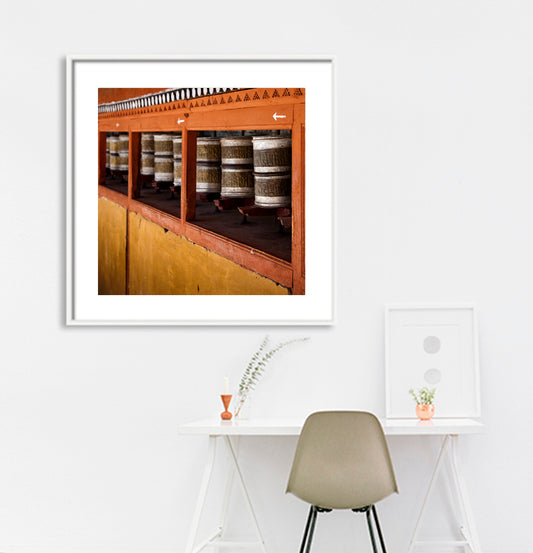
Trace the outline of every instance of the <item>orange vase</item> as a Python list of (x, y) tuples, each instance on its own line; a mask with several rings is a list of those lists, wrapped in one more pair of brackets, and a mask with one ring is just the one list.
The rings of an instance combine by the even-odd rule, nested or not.
[(221, 418), (224, 420), (230, 420), (232, 417), (232, 413), (228, 411), (228, 408), (232, 398), (232, 394), (222, 394), (221, 397), (225, 409), (221, 414)]
[(417, 404), (416, 409), (416, 413), (417, 417), (421, 420), (429, 420), (433, 417), (435, 409), (433, 404), (426, 405), (422, 404)]

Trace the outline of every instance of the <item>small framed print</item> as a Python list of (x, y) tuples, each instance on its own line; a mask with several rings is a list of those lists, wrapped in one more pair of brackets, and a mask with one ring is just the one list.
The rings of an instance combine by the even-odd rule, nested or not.
[(480, 417), (480, 409), (477, 315), (473, 305), (423, 306), (397, 305), (387, 307), (385, 313), (386, 397), (386, 417), (391, 418), (415, 418), (415, 406), (409, 390), (424, 387), (435, 388), (435, 418)]

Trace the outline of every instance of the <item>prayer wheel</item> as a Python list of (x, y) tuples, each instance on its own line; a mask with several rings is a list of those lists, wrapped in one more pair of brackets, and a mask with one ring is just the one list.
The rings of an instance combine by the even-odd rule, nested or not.
[(253, 145), (254, 173), (287, 173), (291, 171), (292, 162), (291, 147), (291, 138), (285, 137), (277, 137), (257, 136), (253, 138)]
[(154, 176), (154, 153), (142, 152), (141, 155), (141, 166), (140, 171), (141, 175), (150, 176)]
[(198, 162), (196, 169), (196, 191), (199, 193), (218, 193), (221, 189), (221, 169), (219, 165)]
[(174, 158), (173, 162), (174, 164), (174, 180), (173, 182), (174, 186), (181, 186), (181, 179), (182, 167), (181, 158)]
[(123, 153), (128, 154), (129, 150), (129, 135), (127, 134), (121, 134), (119, 137), (119, 153)]
[(110, 136), (109, 139), (109, 145), (110, 153), (113, 154), (118, 154), (119, 152), (119, 137), (117, 136)]
[(254, 181), (252, 169), (250, 167), (228, 166), (223, 165), (221, 169), (221, 198), (254, 198)]
[(173, 156), (173, 149), (172, 136), (169, 134), (154, 134), (154, 152), (155, 156)]
[(252, 138), (248, 136), (241, 136), (237, 137), (220, 138), (221, 146), (221, 157), (222, 165), (253, 165), (253, 151)]
[[(171, 156), (158, 156), (156, 155), (154, 159), (154, 180), (159, 183), (169, 183), (173, 181), (174, 177), (174, 173), (173, 160)], [(157, 149), (157, 143), (156, 146)]]
[(254, 173), (255, 205), (262, 207), (290, 207), (291, 203), (291, 174), (260, 174)]
[(110, 170), (113, 172), (119, 171), (119, 155), (116, 153), (110, 153)]
[(121, 151), (118, 157), (118, 170), (122, 172), (128, 172), (129, 167), (128, 158), (128, 152), (125, 152)]
[(182, 155), (182, 138), (180, 137), (174, 137), (173, 140), (173, 155), (175, 159), (181, 159)]
[(141, 151), (145, 153), (154, 153), (154, 134), (152, 133), (141, 133)]
[(109, 132), (106, 136), (106, 169), (110, 169), (110, 141), (111, 135), (110, 137)]
[(208, 163), (213, 163), (220, 164), (221, 158), (221, 147), (219, 138), (211, 137), (199, 137), (197, 140), (197, 162)]

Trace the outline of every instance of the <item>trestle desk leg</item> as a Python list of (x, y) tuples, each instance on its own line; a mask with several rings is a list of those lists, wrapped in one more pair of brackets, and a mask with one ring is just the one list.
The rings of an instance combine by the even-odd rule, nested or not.
[[(226, 482), (218, 528), (220, 532), (220, 538), (223, 539), (231, 495), (234, 481), (235, 469), (234, 463), (230, 461), (228, 469)], [(234, 440), (236, 455), (238, 455), (239, 443), (239, 435)], [(215, 552), (220, 551), (220, 547), (215, 547)]]
[(185, 553), (192, 553), (197, 536), (198, 528), (201, 516), (203, 510), (212, 473), (216, 454), (216, 436), (209, 436), (208, 451), (206, 464), (205, 466), (199, 493), (194, 513), (188, 540), (185, 551)]
[(411, 541), (408, 549), (408, 553), (412, 553), (416, 545), (421, 523), (427, 504), (435, 483), (438, 472), (442, 463), (449, 440), (449, 436), (447, 434), (443, 439), (439, 454), (431, 478), (430, 483), (423, 502), (415, 527)]
[(449, 458), (451, 466), (451, 475), (454, 482), (459, 503), (464, 526), (463, 534), (472, 553), (481, 553), (481, 549), (472, 511), (466, 487), (462, 475), (457, 457), (457, 444), (458, 436), (452, 434), (449, 451)]
[(225, 435), (224, 439), (230, 453), (230, 457), (234, 465), (235, 470), (243, 492), (244, 497), (253, 520), (254, 525), (259, 539), (259, 544), (263, 553), (266, 553), (265, 543), (250, 499), (242, 473), (239, 466), (237, 456), (229, 436)]

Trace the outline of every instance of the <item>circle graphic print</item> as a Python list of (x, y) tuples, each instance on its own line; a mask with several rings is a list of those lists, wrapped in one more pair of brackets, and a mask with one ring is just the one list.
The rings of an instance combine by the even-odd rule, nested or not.
[(435, 336), (427, 336), (423, 342), (423, 347), (426, 353), (431, 354), (438, 353), (441, 347), (441, 342), (439, 338)]

